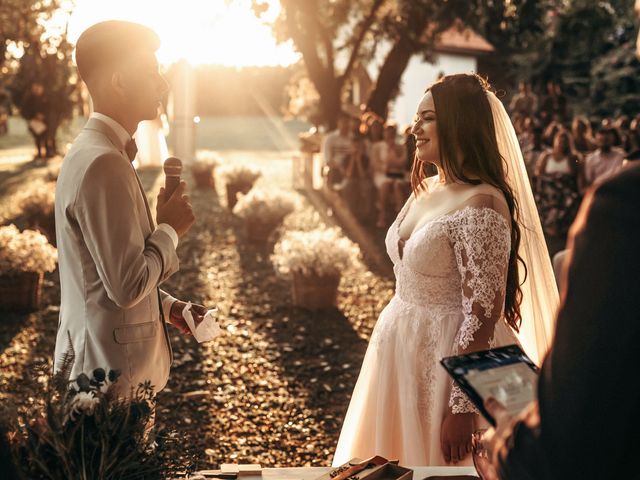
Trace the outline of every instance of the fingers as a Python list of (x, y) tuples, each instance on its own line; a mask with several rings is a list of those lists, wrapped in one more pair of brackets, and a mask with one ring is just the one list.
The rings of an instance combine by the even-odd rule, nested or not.
[(458, 463), (459, 459), (458, 450), (457, 446), (452, 444), (450, 447), (450, 454), (451, 462), (454, 463)]
[(192, 304), (192, 309), (198, 313), (203, 315), (207, 312), (207, 308), (205, 306), (198, 304)]
[(472, 453), (472, 447), (471, 442), (457, 443), (450, 443), (445, 441), (441, 445), (442, 450), (444, 459), (447, 463), (457, 463), (464, 460), (468, 455)]
[(179, 184), (176, 188), (176, 189), (171, 196), (171, 199), (176, 198), (181, 198), (184, 193), (186, 189), (186, 182), (181, 180)]
[(497, 425), (512, 420), (508, 412), (504, 406), (498, 401), (495, 398), (491, 397), (486, 400), (484, 404), (485, 408), (495, 420)]
[(444, 459), (446, 463), (451, 463), (451, 452), (450, 445), (446, 442), (441, 443), (441, 447)]
[(166, 202), (166, 198), (165, 197), (166, 191), (164, 187), (161, 187), (159, 192), (157, 196), (157, 204), (158, 206), (162, 205)]
[(467, 448), (467, 444), (460, 444), (458, 447), (458, 461), (462, 461), (466, 457), (468, 453)]

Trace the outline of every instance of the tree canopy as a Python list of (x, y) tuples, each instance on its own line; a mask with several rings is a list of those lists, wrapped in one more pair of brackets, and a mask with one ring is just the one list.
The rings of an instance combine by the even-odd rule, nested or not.
[[(272, 25), (278, 40), (291, 40), (301, 55), (309, 80), (317, 90), (320, 122), (333, 127), (346, 94), (345, 88), (357, 64), (367, 65), (382, 44), (389, 46), (366, 104), (368, 110), (386, 119), (389, 101), (397, 94), (401, 79), (411, 57), (420, 52), (428, 58), (432, 55), (435, 38), (458, 19), (498, 42), (501, 48), (516, 50), (527, 47), (530, 37), (543, 32), (546, 1), (525, 0), (282, 0), (280, 14)], [(262, 0), (254, 0), (254, 10), (259, 17), (269, 6)]]
[[(2, 51), (0, 57), (2, 72), (14, 104), (25, 119), (40, 118), (47, 125), (47, 154), (54, 155), (56, 148), (55, 139), (58, 128), (66, 120), (72, 117), (77, 83), (77, 78), (72, 60), (73, 46), (67, 42), (65, 25), (54, 27), (50, 22), (54, 13), (62, 11), (69, 11), (73, 6), (73, 2), (58, 0), (3, 0), (0, 4), (0, 47)], [(63, 9), (64, 2), (67, 10)]]

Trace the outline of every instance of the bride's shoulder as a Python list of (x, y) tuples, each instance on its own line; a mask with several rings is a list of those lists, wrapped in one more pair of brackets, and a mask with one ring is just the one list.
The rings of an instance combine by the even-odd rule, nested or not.
[(470, 210), (480, 214), (491, 214), (496, 213), (500, 215), (509, 222), (511, 218), (510, 210), (504, 195), (502, 191), (496, 187), (483, 183), (472, 187), (468, 193), (468, 197), (465, 202), (465, 207), (472, 207)]

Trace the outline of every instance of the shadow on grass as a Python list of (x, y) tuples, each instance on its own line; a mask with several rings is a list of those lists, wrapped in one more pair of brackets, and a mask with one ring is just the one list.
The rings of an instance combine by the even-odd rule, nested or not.
[[(179, 439), (178, 446), (160, 442), (160, 454), (183, 466), (187, 472), (210, 466), (203, 460), (202, 429), (212, 424), (213, 420), (210, 402), (213, 394), (207, 382), (207, 369), (208, 351), (191, 336), (183, 334), (174, 327), (169, 325), (169, 332), (174, 355), (174, 362), (166, 388), (158, 394), (158, 416), (157, 423), (162, 441), (169, 432), (174, 432), (174, 437)], [(160, 287), (180, 300), (210, 305), (209, 293), (211, 286), (206, 276), (209, 257), (214, 235), (209, 225), (210, 213), (203, 216), (202, 212), (217, 212), (220, 208), (217, 197), (212, 190), (194, 190), (191, 195), (196, 213), (196, 222), (186, 236), (180, 239), (177, 253), (180, 260), (180, 270)], [(148, 178), (143, 183), (147, 192), (154, 183), (153, 170), (140, 176)]]
[(276, 276), (269, 257), (280, 232), (275, 232), (266, 244), (256, 244), (248, 242), (242, 223), (237, 222), (235, 226), (238, 241), (237, 246), (242, 272), (242, 291), (247, 293), (239, 299), (252, 314), (258, 329), (270, 339), (279, 351), (278, 361), (289, 388), (309, 411), (308, 415), (314, 419), (314, 423), (322, 425), (327, 436), (337, 438), (367, 345), (366, 341), (360, 337), (349, 319), (338, 309), (309, 310), (292, 306), (291, 302), (290, 281)]

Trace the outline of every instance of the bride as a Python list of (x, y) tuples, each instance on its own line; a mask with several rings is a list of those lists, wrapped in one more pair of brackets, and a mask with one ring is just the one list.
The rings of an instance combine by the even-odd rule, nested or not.
[[(387, 251), (394, 264), (397, 292), (382, 312), (375, 326), (343, 425), (333, 463), (337, 466), (355, 457), (366, 458), (376, 455), (397, 459), (404, 465), (442, 465), (461, 462), (470, 463), (471, 435), (480, 425), (479, 415), (463, 393), (450, 380), (438, 361), (443, 357), (519, 342), (535, 361), (540, 361), (549, 345), (558, 298), (554, 278), (518, 142), (506, 111), (484, 80), (476, 75), (463, 74), (447, 76), (431, 86), (420, 101), (412, 130), (417, 148), (412, 174), (413, 192), (385, 237)], [(425, 179), (426, 163), (436, 164), (438, 176)]]

